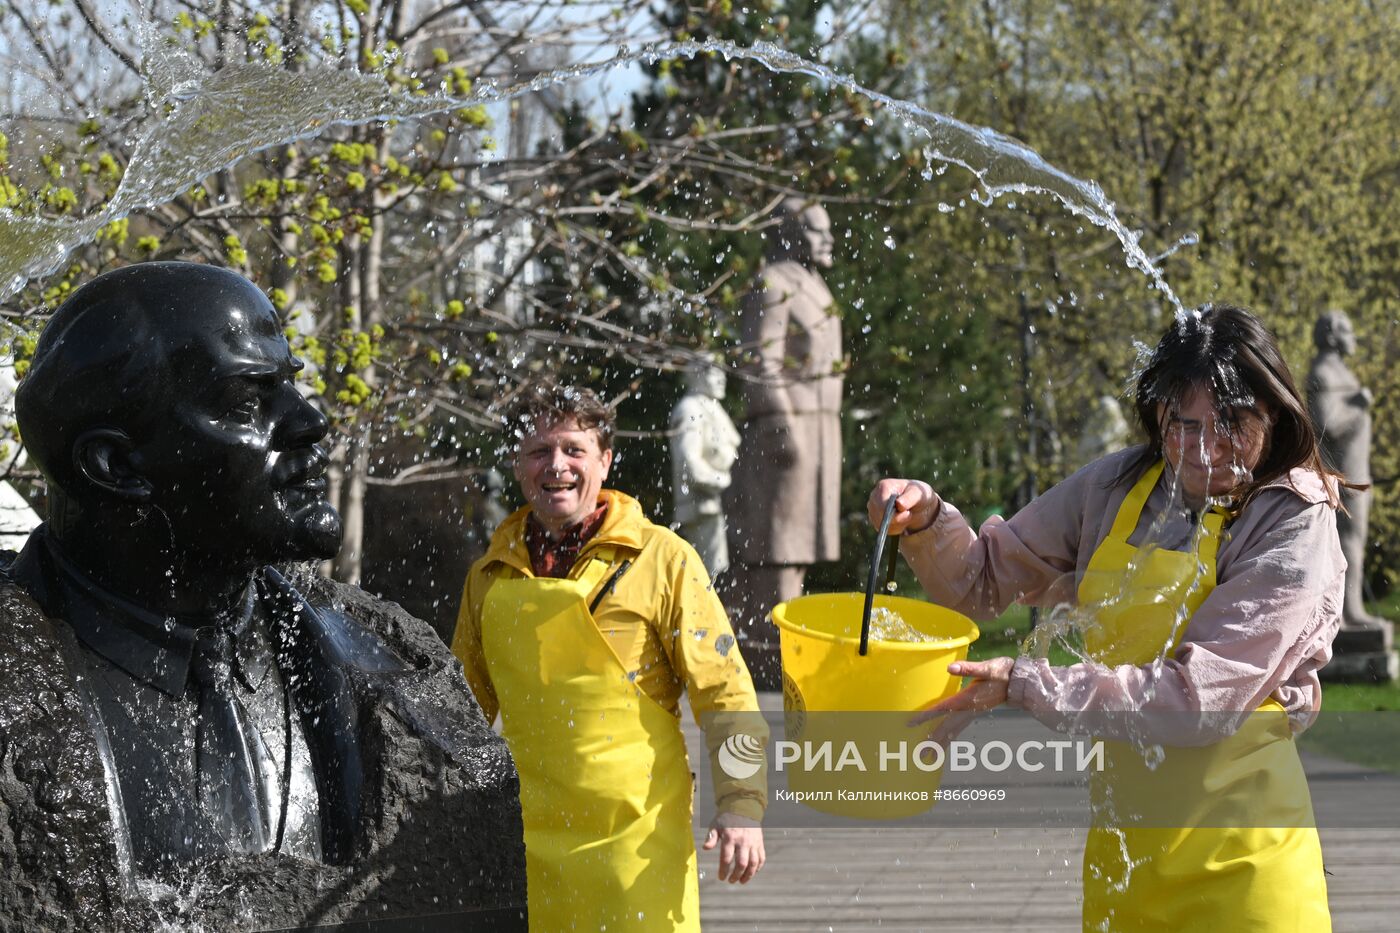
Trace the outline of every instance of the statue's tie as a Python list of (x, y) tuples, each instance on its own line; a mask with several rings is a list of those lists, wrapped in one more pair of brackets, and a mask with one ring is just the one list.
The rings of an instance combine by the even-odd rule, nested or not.
[(269, 846), (262, 786), (259, 780), (260, 740), (248, 722), (246, 713), (234, 690), (232, 642), (228, 634), (212, 627), (197, 630), (189, 675), (197, 693), (196, 750), (197, 791), (199, 803), (214, 829), (234, 851), (261, 852)]

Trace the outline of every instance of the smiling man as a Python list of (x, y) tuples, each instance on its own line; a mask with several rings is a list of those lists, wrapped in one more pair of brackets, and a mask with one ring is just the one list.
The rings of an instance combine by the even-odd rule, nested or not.
[[(647, 520), (635, 499), (603, 486), (613, 462), (613, 413), (587, 389), (537, 386), (513, 411), (506, 424), (517, 442), (514, 472), (527, 505), (506, 519), (468, 577), (453, 647), (488, 718), (498, 711), (521, 777), (531, 929), (541, 930), (699, 930), (696, 856), (691, 828), (692, 781), (679, 724), (679, 699), (686, 691), (713, 755), (738, 728), (762, 742), (766, 737), (750, 678), (724, 612), (695, 550), (672, 532)], [(766, 802), (763, 773), (739, 781), (714, 767), (717, 813), (704, 846), (720, 850), (719, 878), (741, 884), (751, 879), (765, 861), (760, 821)]]
[[(372, 851), (398, 851), (414, 882), (373, 884), (376, 917), (432, 894), (448, 909), (520, 902), (520, 825), (508, 758), (426, 624), (390, 611), (352, 588), (288, 579), (273, 565), (332, 557), (340, 546), (341, 521), (325, 495), (327, 419), (297, 391), (295, 359), (272, 304), (250, 281), (225, 269), (186, 263), (146, 263), (110, 272), (83, 286), (52, 316), (17, 395), (17, 416), (28, 450), (48, 478), (49, 517), (17, 557), (0, 561), (0, 745), (7, 763), (0, 785), (0, 825), (19, 826), (0, 861), (0, 902), (35, 910), (27, 928), (45, 928), (70, 897), (93, 916), (73, 929), (152, 929), (135, 882), (220, 865), (258, 865), (242, 882), (210, 885), (256, 906), (267, 927), (297, 926), (338, 913), (359, 882), (354, 865)], [(494, 840), (454, 832), (454, 849), (414, 849), (424, 830), (395, 835), (416, 818), (428, 825), (473, 818)], [(411, 759), (414, 775), (435, 773), (435, 791), (423, 795), (393, 774), (398, 760)]]

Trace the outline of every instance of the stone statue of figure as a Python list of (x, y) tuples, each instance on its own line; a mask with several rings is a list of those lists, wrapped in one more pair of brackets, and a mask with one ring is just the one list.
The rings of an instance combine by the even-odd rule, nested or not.
[(726, 388), (725, 371), (711, 361), (702, 361), (688, 369), (686, 377), (687, 389), (672, 411), (670, 425), (675, 530), (696, 548), (712, 578), (728, 569), (729, 561), (724, 514), (721, 499), (722, 493), (731, 483), (731, 468), (737, 456), (739, 433), (721, 404)]
[(1123, 448), (1129, 441), (1131, 430), (1118, 402), (1112, 395), (1100, 395), (1079, 439), (1076, 455), (1079, 465), (1087, 464), (1107, 454)]
[[(8, 481), (0, 481), (0, 548), (15, 549), (22, 547), (30, 533), (41, 521), (24, 496)], [(0, 366), (0, 431), (14, 422), (13, 400), (17, 382), (13, 366), (7, 363)], [(0, 444), (0, 477), (23, 466), (26, 460), (25, 452), (16, 439)]]
[[(1314, 340), (1318, 351), (1307, 375), (1307, 392), (1310, 414), (1316, 427), (1325, 462), (1342, 473), (1349, 483), (1370, 485), (1371, 392), (1361, 384), (1344, 360), (1356, 351), (1356, 337), (1349, 317), (1338, 309), (1321, 314), (1315, 325)], [(1391, 624), (1366, 612), (1363, 600), (1364, 559), (1371, 491), (1342, 488), (1341, 497), (1345, 508), (1337, 513), (1338, 530), (1347, 565), (1342, 632), (1372, 633), (1373, 651), (1389, 650)], [(1339, 637), (1336, 648), (1339, 654), (1356, 638)]]
[(798, 198), (786, 198), (777, 208), (778, 223), (767, 232), (765, 263), (741, 310), (741, 341), (752, 362), (743, 386), (746, 409), (739, 455), (727, 505), (731, 567), (727, 595), (756, 683), (769, 688), (777, 685), (778, 663), (777, 633), (766, 617), (775, 604), (800, 596), (808, 565), (839, 556), (839, 494), (842, 457), (840, 414), (844, 375), (841, 321), (820, 271), (832, 267), (834, 239), (828, 214), (820, 205)]
[(272, 304), (251, 282), (228, 270), (187, 263), (145, 263), (106, 273), (80, 288), (51, 318), (17, 394), (17, 418), (30, 456), (48, 480), (48, 518), (19, 553), (0, 558), (0, 744), (4, 761), (0, 792), (0, 900), (16, 929), (150, 930), (166, 922), (144, 879), (169, 881), (199, 870), (208, 893), (180, 913), (180, 925), (223, 930), (260, 929), (421, 914), (425, 904), (446, 912), (519, 911), (525, 891), (518, 781), (503, 743), (491, 733), (449, 653), (425, 624), (354, 589), (292, 572), (282, 564), (331, 558), (341, 543), (341, 521), (326, 498), (328, 420), (300, 394), (293, 378), (299, 369)]

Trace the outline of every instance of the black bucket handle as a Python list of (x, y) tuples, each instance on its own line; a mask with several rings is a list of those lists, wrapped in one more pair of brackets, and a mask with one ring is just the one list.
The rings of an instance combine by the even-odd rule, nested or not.
[[(870, 565), (866, 588), (859, 647), (859, 656), (867, 656), (872, 611), (881, 560), (889, 535), (889, 529), (895, 510), (899, 493), (890, 496), (886, 503), (881, 523), (879, 527)], [(884, 584), (886, 588), (893, 581), (898, 558), (898, 546), (890, 549)]]

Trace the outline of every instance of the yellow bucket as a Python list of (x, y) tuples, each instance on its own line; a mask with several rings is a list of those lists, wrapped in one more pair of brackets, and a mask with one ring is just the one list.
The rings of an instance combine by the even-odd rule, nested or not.
[(966, 658), (969, 645), (980, 635), (976, 625), (964, 615), (920, 600), (884, 595), (874, 596), (874, 609), (892, 611), (929, 641), (870, 641), (867, 655), (859, 655), (864, 593), (810, 594), (778, 605), (770, 614), (780, 633), (788, 753), (801, 752), (801, 758), (784, 763), (789, 790), (802, 792), (801, 801), (819, 811), (867, 819), (900, 818), (920, 813), (933, 805), (942, 770), (924, 771), (916, 747), (927, 738), (928, 726), (907, 727), (909, 713), (957, 693), (962, 680), (947, 673), (949, 664)]

